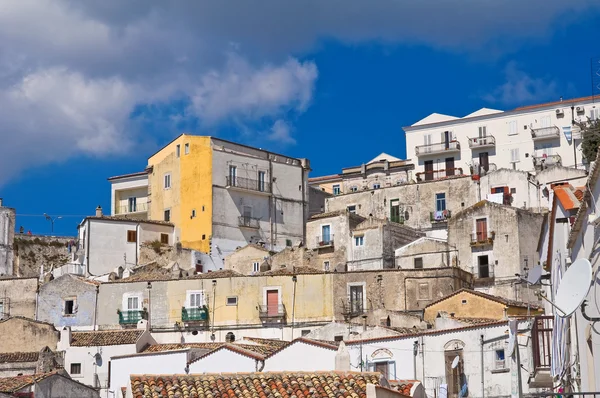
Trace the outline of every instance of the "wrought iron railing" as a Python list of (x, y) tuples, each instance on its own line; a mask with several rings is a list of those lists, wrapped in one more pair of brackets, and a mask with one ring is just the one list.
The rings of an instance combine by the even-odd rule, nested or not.
[(126, 214), (140, 212), (146, 212), (148, 209), (148, 203), (144, 202), (145, 203), (138, 203), (126, 205), (118, 206), (115, 207), (115, 214), (119, 215), (120, 214)]
[(562, 161), (561, 156), (557, 154), (553, 154), (555, 155), (550, 155), (534, 156), (532, 159), (534, 166), (536, 170), (541, 170), (547, 167), (557, 165), (561, 165)]
[(532, 128), (531, 129), (531, 133), (532, 137), (534, 140), (539, 139), (547, 139), (556, 138), (560, 137), (560, 131), (558, 127), (556, 126), (548, 126), (550, 127)]
[(182, 307), (182, 311), (181, 316), (183, 322), (192, 322), (197, 321), (195, 322), (206, 321), (208, 318), (208, 311), (206, 307), (192, 307), (190, 308)]
[(259, 305), (259, 317), (264, 319), (273, 318), (284, 318), (286, 315), (286, 309), (284, 304), (279, 304), (277, 305)]
[(496, 145), (495, 138), (494, 136), (490, 135), (489, 136), (481, 137), (477, 137), (469, 138), (469, 147), (472, 148), (490, 147)]
[(463, 168), (447, 168), (449, 169), (444, 169), (429, 171), (420, 172), (416, 173), (417, 181), (430, 181), (452, 176), (463, 175)]
[(542, 369), (549, 369), (551, 366), (552, 338), (553, 324), (554, 320), (553, 316), (539, 316), (535, 318), (531, 333), (532, 339), (533, 362), (535, 370)]
[(343, 299), (342, 300), (342, 315), (346, 317), (352, 317), (360, 315), (364, 313), (364, 304), (363, 299), (359, 297), (355, 299), (348, 297)]
[(117, 311), (119, 318), (119, 324), (123, 325), (127, 325), (136, 324), (143, 319), (147, 319), (147, 312), (144, 310), (128, 310), (124, 311), (118, 310)]
[(268, 181), (253, 179), (245, 178), (234, 176), (226, 176), (227, 184), (228, 187), (234, 187), (260, 192), (264, 192), (271, 193), (271, 185)]
[(472, 246), (479, 245), (484, 245), (493, 244), (493, 241), (495, 237), (495, 232), (489, 232), (489, 234), (486, 230), (486, 232), (482, 232), (472, 233), (471, 236), (471, 244)]
[(417, 146), (415, 148), (415, 152), (417, 156), (431, 154), (447, 152), (453, 152), (460, 151), (460, 143), (457, 141), (453, 141), (449, 142), (437, 143)]
[(328, 234), (330, 235), (326, 235), (318, 236), (316, 238), (316, 245), (320, 247), (329, 246), (333, 246), (334, 242), (334, 235), (332, 234)]
[(433, 222), (446, 222), (450, 217), (451, 219), (451, 211), (449, 210), (445, 210), (441, 211), (434, 211), (430, 212), (430, 221)]
[(238, 223), (240, 227), (242, 227), (253, 228), (258, 229), (260, 225), (260, 219), (247, 216), (239, 216), (238, 219)]

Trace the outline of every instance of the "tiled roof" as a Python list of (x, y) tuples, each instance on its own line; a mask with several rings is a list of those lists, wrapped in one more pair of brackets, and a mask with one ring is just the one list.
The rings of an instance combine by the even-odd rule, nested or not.
[(136, 273), (126, 278), (104, 283), (123, 283), (144, 282), (148, 281), (155, 282), (177, 280), (207, 279), (227, 278), (234, 277), (243, 277), (244, 275), (232, 270), (221, 270), (188, 276), (186, 277), (180, 277), (174, 276), (170, 270), (159, 270), (157, 271)]
[(595, 206), (596, 198), (593, 198), (592, 192), (593, 192), (597, 183), (600, 178), (600, 150), (597, 150), (596, 158), (590, 171), (585, 185), (589, 188), (584, 193), (584, 198), (582, 201), (575, 218), (575, 221), (572, 226), (567, 243), (567, 248), (572, 248), (580, 231), (587, 214), (587, 200), (593, 200), (594, 202), (593, 206)]
[(574, 192), (575, 197), (581, 202), (583, 199), (586, 188), (584, 187), (577, 187)]
[(334, 175), (321, 176), (317, 177), (309, 177), (308, 180), (309, 184), (323, 181), (336, 180), (341, 180), (342, 177), (338, 174), (334, 174)]
[(89, 216), (84, 219), (111, 221), (118, 221), (134, 223), (138, 223), (151, 224), (169, 226), (174, 226), (174, 224), (170, 222), (158, 220), (146, 220), (134, 219), (129, 217), (123, 216), (112, 216), (104, 215), (99, 217), (97, 216)]
[(39, 352), (14, 352), (12, 353), (0, 353), (0, 363), (24, 362), (36, 362), (39, 357)]
[(213, 350), (220, 347), (224, 343), (178, 343), (180, 344), (174, 343), (176, 344), (156, 344), (148, 346), (143, 352), (157, 352), (177, 350), (183, 349), (192, 348), (206, 349)]
[(304, 266), (296, 266), (298, 267), (284, 268), (279, 268), (259, 273), (256, 275), (271, 276), (282, 275), (305, 274), (321, 274), (326, 273), (325, 271), (310, 267)]
[(81, 347), (90, 346), (109, 346), (114, 345), (135, 344), (144, 332), (144, 330), (139, 330), (119, 330), (101, 331), (79, 332), (72, 332), (72, 337), (71, 346), (77, 346)]
[(585, 102), (590, 101), (595, 98), (591, 96), (586, 97), (582, 97), (557, 101), (550, 102), (519, 107), (514, 109), (514, 111), (526, 110), (539, 108), (551, 106), (556, 105), (562, 106), (566, 106), (576, 102)]
[(56, 370), (55, 372), (44, 373), (33, 375), (16, 376), (12, 377), (0, 378), (0, 392), (5, 393), (13, 393), (18, 391), (32, 384), (40, 381), (48, 377), (56, 374)]
[(411, 390), (416, 382), (417, 383), (419, 382), (415, 380), (399, 380), (395, 383), (389, 383), (392, 384), (392, 389), (396, 390), (402, 394), (407, 396), (411, 396)]
[(289, 342), (287, 341), (272, 339), (253, 337), (244, 337), (244, 340), (250, 341), (256, 343), (277, 348), (280, 348), (289, 344)]
[[(496, 296), (491, 295), (477, 291), (468, 289), (466, 288), (462, 288), (450, 294), (427, 305), (425, 308), (432, 306), (441, 302), (449, 298), (464, 292), (472, 294), (493, 301), (509, 306), (522, 308), (526, 308), (528, 307), (527, 303), (506, 299), (502, 297)], [(534, 310), (540, 308), (537, 306), (530, 303), (529, 308)]]
[(380, 373), (336, 372), (288, 372), (266, 373), (228, 374), (170, 375), (130, 375), (133, 398), (178, 396), (189, 397), (265, 398), (270, 397), (284, 398), (297, 397), (341, 397), (366, 398), (366, 387), (368, 383), (380, 385)]
[(460, 322), (472, 325), (482, 324), (497, 321), (497, 319), (483, 318), (479, 318), (459, 317), (455, 317), (451, 319), (454, 319), (460, 321)]
[(319, 340), (312, 339), (308, 339), (304, 337), (300, 337), (282, 346), (278, 349), (273, 351), (268, 357), (271, 357), (276, 354), (299, 342), (324, 348), (332, 350), (337, 350), (338, 348), (339, 342), (330, 342)]
[(309, 218), (312, 220), (333, 217), (347, 215), (352, 218), (355, 218), (359, 220), (364, 220), (365, 218), (357, 214), (346, 211), (348, 210), (343, 209), (341, 210), (321, 213), (315, 214)]
[[(574, 189), (571, 185), (560, 185), (553, 188), (554, 193), (564, 209), (567, 210), (571, 210), (579, 208), (581, 202), (577, 198), (575, 194)], [(584, 193), (581, 193), (582, 198)]]

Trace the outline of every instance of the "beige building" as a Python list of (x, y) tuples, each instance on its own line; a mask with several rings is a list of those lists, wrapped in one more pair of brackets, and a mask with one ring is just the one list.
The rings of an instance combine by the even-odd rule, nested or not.
[(253, 244), (248, 245), (238, 249), (226, 257), (225, 258), (224, 263), (225, 269), (234, 271), (246, 275), (256, 274), (262, 270), (264, 271), (269, 269), (261, 269), (261, 265), (274, 253), (270, 251), (262, 246)]
[(31, 278), (5, 277), (0, 278), (0, 319), (4, 319), (13, 316), (17, 316), (34, 319), (36, 318), (36, 300), (38, 285), (38, 278), (35, 277)]
[(395, 250), (395, 264), (396, 268), (405, 269), (439, 268), (453, 266), (457, 266), (458, 262), (458, 251), (449, 245), (446, 240), (427, 237), (422, 237)]
[(31, 352), (38, 351), (48, 347), (55, 352), (59, 338), (59, 333), (52, 324), (21, 317), (12, 317), (0, 321), (0, 351), (2, 353), (25, 352)]

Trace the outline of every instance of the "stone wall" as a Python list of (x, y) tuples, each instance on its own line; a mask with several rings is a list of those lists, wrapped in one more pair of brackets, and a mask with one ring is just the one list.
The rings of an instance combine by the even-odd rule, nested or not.
[(0, 321), (0, 336), (3, 336), (0, 340), (0, 352), (10, 353), (13, 352), (28, 352), (39, 351), (46, 347), (48, 347), (55, 352), (59, 338), (59, 333), (53, 325), (46, 323), (18, 317), (14, 317), (6, 320)]
[(0, 279), (0, 303), (2, 303), (2, 313), (0, 313), (0, 318), (5, 318), (11, 316), (20, 316), (35, 319), (36, 313), (36, 297), (38, 285), (38, 279), (34, 277), (32, 278), (18, 278), (10, 277)]
[[(77, 237), (64, 237), (17, 234), (14, 240), (14, 274), (23, 277), (39, 277), (42, 264), (44, 268), (44, 272), (48, 272), (53, 268), (59, 267), (70, 261), (71, 255), (68, 250), (67, 243), (72, 240), (76, 241)], [(71, 251), (75, 251), (74, 247)]]

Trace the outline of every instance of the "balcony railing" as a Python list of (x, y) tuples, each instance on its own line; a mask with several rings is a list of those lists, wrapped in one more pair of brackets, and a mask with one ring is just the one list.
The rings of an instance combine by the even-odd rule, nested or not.
[(457, 141), (450, 141), (452, 142), (447, 142), (431, 144), (416, 146), (415, 149), (416, 156), (424, 156), (442, 153), (460, 152), (460, 143)]
[(431, 171), (418, 172), (416, 175), (417, 181), (431, 181), (443, 178), (454, 176), (463, 175), (463, 168), (450, 168), (448, 169), (443, 169)]
[(190, 308), (182, 307), (182, 311), (181, 316), (183, 322), (203, 322), (207, 321), (208, 317), (208, 311), (206, 307), (202, 307), (200, 308), (196, 307)]
[(361, 315), (364, 313), (364, 304), (363, 299), (359, 297), (355, 299), (348, 297), (342, 299), (342, 314), (344, 317), (349, 318)]
[(555, 139), (560, 137), (560, 129), (556, 126), (549, 126), (551, 127), (531, 128), (531, 132), (532, 138), (535, 141), (549, 139)]
[(144, 310), (128, 310), (124, 311), (118, 310), (117, 311), (119, 318), (119, 324), (124, 325), (134, 325), (138, 323), (141, 319), (147, 319), (147, 312)]
[(330, 247), (334, 245), (334, 237), (333, 233), (328, 235), (318, 236), (316, 238), (316, 246), (321, 247)]
[(269, 182), (261, 180), (230, 176), (226, 176), (226, 180), (227, 187), (233, 187), (260, 192), (271, 193), (271, 186)]
[(486, 281), (493, 283), (494, 275), (494, 268), (493, 264), (489, 264), (485, 265), (478, 265), (476, 268), (476, 274), (477, 277), (474, 283), (478, 286), (485, 285)]
[(477, 137), (469, 138), (469, 147), (472, 149), (488, 148), (495, 147), (496, 144), (494, 136), (488, 135), (490, 136), (481, 137)]
[(557, 154), (553, 155), (549, 155), (535, 156), (532, 158), (534, 166), (537, 171), (540, 171), (551, 166), (560, 165), (562, 164), (562, 160), (560, 155)]
[(495, 237), (495, 232), (493, 231), (491, 232), (480, 232), (471, 234), (471, 246), (475, 246), (492, 245)]
[(143, 212), (147, 212), (148, 208), (148, 203), (135, 203), (137, 204), (124, 205), (115, 207), (115, 214), (118, 215), (136, 213)]
[(535, 318), (531, 333), (534, 367), (536, 371), (540, 369), (549, 369), (551, 365), (552, 341), (553, 322), (554, 320), (553, 316), (539, 316)]
[(488, 163), (487, 168), (477, 163), (476, 163), (472, 166), (471, 171), (471, 175), (477, 175), (482, 176), (488, 174), (486, 173), (492, 172), (497, 170), (497, 165), (494, 163)]
[(433, 223), (447, 222), (448, 219), (451, 218), (451, 211), (449, 210), (445, 210), (441, 211), (434, 211), (430, 212), (430, 221)]
[(257, 229), (260, 227), (260, 219), (247, 216), (239, 216), (238, 219), (238, 223), (240, 227), (252, 228)]
[(269, 321), (273, 321), (280, 322), (285, 319), (286, 315), (286, 310), (285, 305), (281, 304), (277, 305), (259, 305), (259, 317), (264, 321), (262, 322)]

